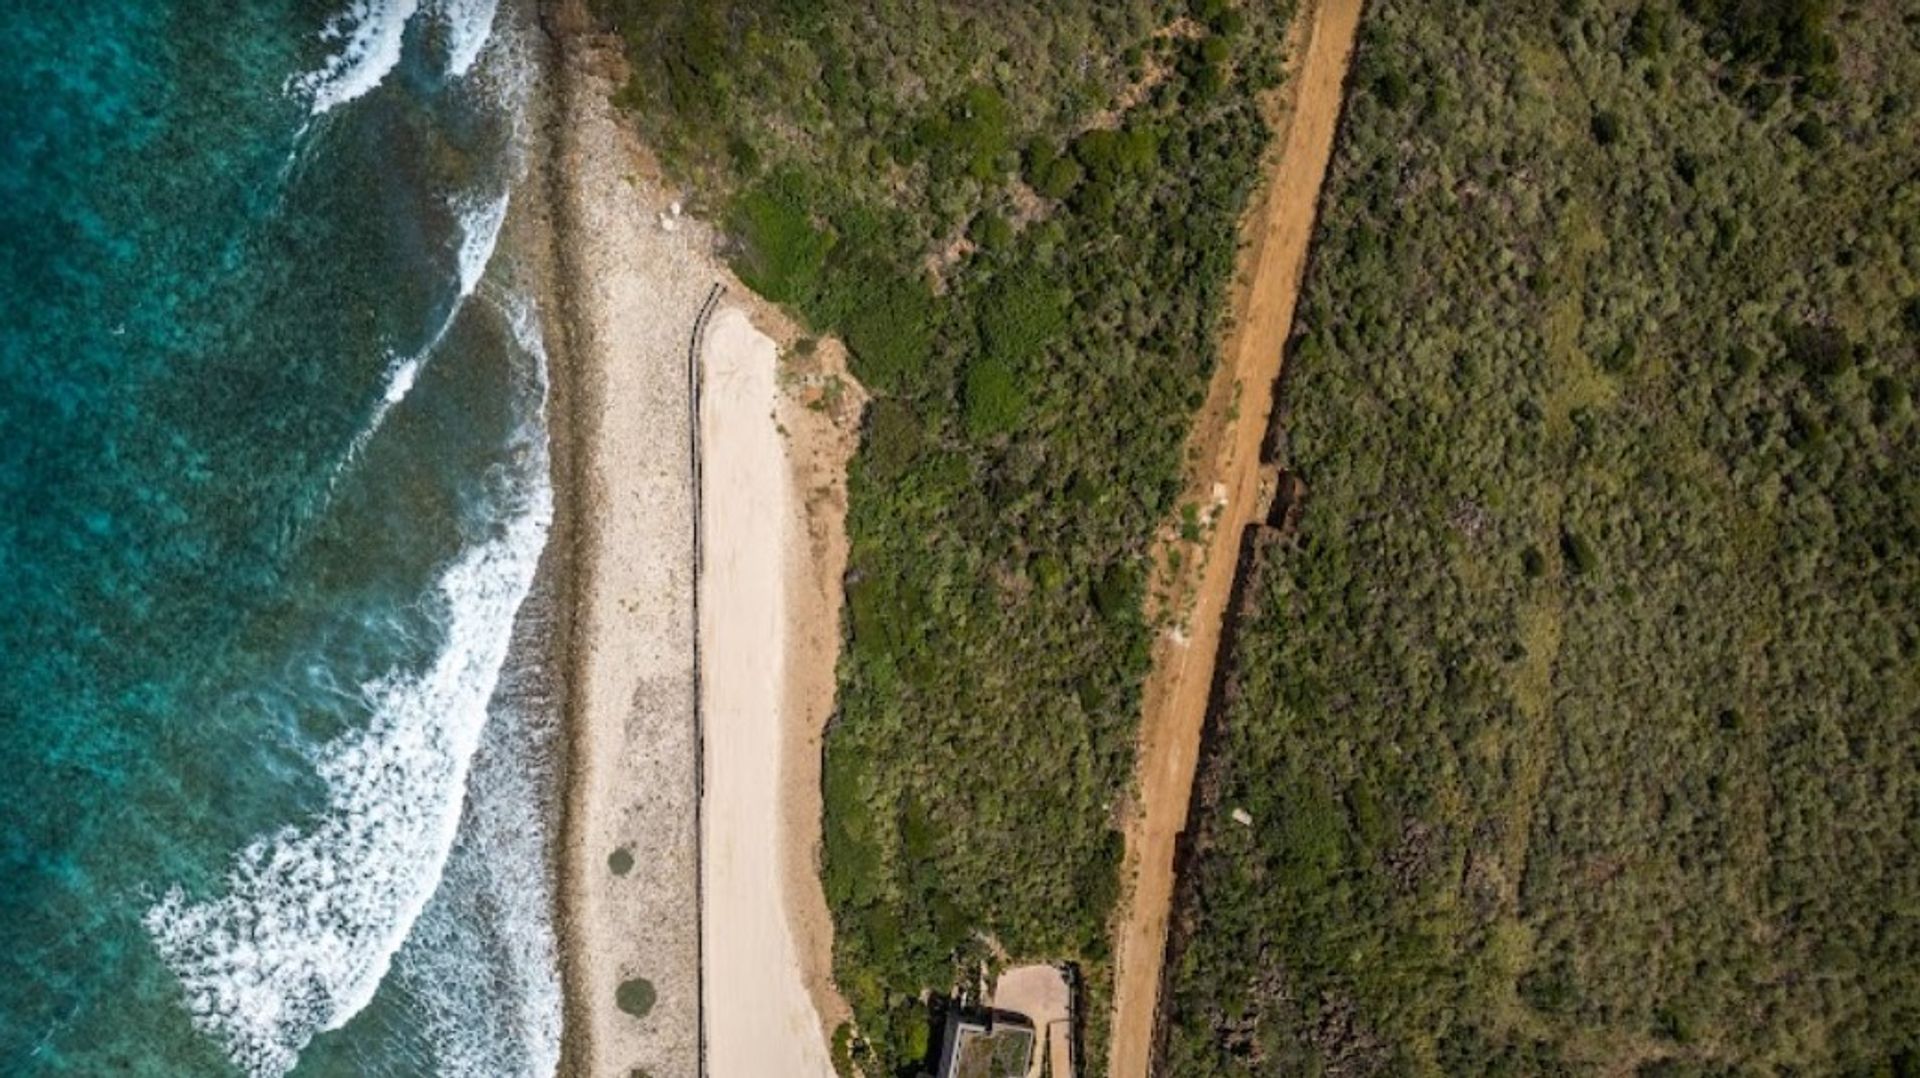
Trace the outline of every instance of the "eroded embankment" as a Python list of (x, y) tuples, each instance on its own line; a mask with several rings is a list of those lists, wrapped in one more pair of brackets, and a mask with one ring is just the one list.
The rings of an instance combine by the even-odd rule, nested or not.
[(1270, 105), (1275, 133), (1271, 183), (1248, 217), (1241, 272), (1232, 305), (1233, 327), (1189, 442), (1189, 464), (1182, 503), (1207, 508), (1206, 530), (1197, 541), (1183, 541), (1172, 527), (1157, 556), (1154, 593), (1164, 605), (1154, 614), (1169, 625), (1157, 638), (1144, 696), (1137, 774), (1137, 805), (1126, 826), (1128, 898), (1116, 927), (1117, 976), (1110, 1073), (1116, 1078), (1145, 1078), (1152, 1062), (1178, 850), (1187, 825), (1194, 778), (1243, 551), (1261, 549), (1258, 535), (1275, 500), (1276, 476), (1262, 464), (1274, 399), (1340, 110), (1362, 0), (1304, 0), (1290, 38), (1289, 76)]

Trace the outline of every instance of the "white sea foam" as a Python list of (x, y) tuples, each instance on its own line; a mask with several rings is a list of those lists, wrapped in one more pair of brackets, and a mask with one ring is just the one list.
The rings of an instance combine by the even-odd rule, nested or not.
[(358, 459), (391, 412), (411, 392), (426, 361), (436, 352), (471, 296), (476, 291), (491, 260), (509, 205), (510, 195), (504, 194), (493, 200), (468, 200), (455, 206), (461, 225), (461, 238), (457, 254), (458, 293), (449, 310), (426, 344), (416, 354), (390, 358), (382, 394), (366, 424), (354, 435), (335, 477), (345, 473)]
[(435, 13), (445, 25), (447, 33), (447, 73), (454, 78), (462, 78), (470, 72), (491, 37), (498, 0), (439, 0), (434, 6)]
[(461, 297), (465, 298), (474, 292), (490, 261), (508, 210), (510, 194), (502, 194), (498, 198), (487, 201), (470, 200), (455, 207), (461, 221), (462, 237), (458, 257), (458, 267)]
[[(433, 1050), (434, 1073), (489, 1078), (548, 1078), (556, 1072), (560, 1049), (561, 1001), (553, 911), (551, 844), (555, 842), (558, 718), (548, 673), (535, 664), (517, 666), (511, 657), (493, 700), (483, 742), (469, 777), (469, 793), (458, 841), (440, 887), (396, 961), (393, 977), (417, 1007)], [(534, 310), (522, 295), (487, 293), (489, 301), (497, 297), (527, 363), (522, 369), (539, 381), (516, 396), (530, 405), (545, 403), (544, 351)], [(537, 596), (518, 614), (513, 655), (528, 646), (536, 656), (552, 629), (553, 609), (534, 606)]]
[(307, 97), (311, 116), (320, 116), (377, 88), (400, 61), (406, 26), (418, 9), (420, 0), (353, 0), (349, 7), (328, 20), (320, 34), (323, 40), (339, 43), (336, 49), (319, 68), (293, 77), (289, 88)]
[[(316, 766), (328, 787), (327, 807), (315, 820), (256, 839), (238, 856), (221, 897), (195, 902), (175, 887), (147, 912), (143, 922), (183, 985), (193, 1024), (221, 1041), (236, 1064), (255, 1077), (283, 1075), (317, 1032), (341, 1027), (369, 1002), (437, 885), (458, 830), (469, 771), (509, 646), (515, 613), (528, 592), (553, 514), (540, 414), (533, 409), (510, 453), (512, 464), (490, 475), (501, 516), (490, 537), (469, 547), (441, 574), (433, 594), (445, 640), (430, 666), (417, 673), (394, 673), (362, 687), (370, 725), (325, 747)], [(545, 372), (537, 373), (539, 391), (520, 398), (544, 398)]]
[(421, 364), (420, 357), (410, 357), (391, 368), (383, 398), (383, 403), (389, 407), (400, 402), (411, 390), (417, 378)]
[[(539, 699), (496, 699), (482, 749), (470, 778), (469, 799), (459, 841), (440, 888), (397, 959), (394, 976), (421, 1013), (437, 1074), (483, 1078), (552, 1078), (558, 1062), (562, 1021), (549, 846), (555, 839), (549, 820), (555, 730)], [(511, 685), (503, 679), (500, 697), (511, 696)]]

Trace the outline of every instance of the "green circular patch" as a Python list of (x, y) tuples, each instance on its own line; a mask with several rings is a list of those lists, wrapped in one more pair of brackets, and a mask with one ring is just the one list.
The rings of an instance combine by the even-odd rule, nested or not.
[(634, 864), (634, 857), (629, 849), (622, 847), (615, 850), (608, 858), (608, 866), (615, 875), (624, 876), (631, 870)]
[(635, 1017), (645, 1017), (651, 1010), (656, 1000), (656, 991), (651, 982), (644, 978), (633, 978), (622, 983), (617, 990), (616, 1002), (620, 1009)]

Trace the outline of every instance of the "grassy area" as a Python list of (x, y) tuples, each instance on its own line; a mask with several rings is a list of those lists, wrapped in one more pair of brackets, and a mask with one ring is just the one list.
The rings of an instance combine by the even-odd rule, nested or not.
[(972, 987), (982, 960), (1071, 960), (1082, 966), (1089, 1064), (1099, 1072), (1110, 978), (1105, 928), (1118, 886), (1116, 804), (1128, 780), (1149, 636), (1140, 614), (1142, 565), (1152, 530), (1173, 513), (1181, 442), (1213, 364), (1220, 309), (1235, 259), (1236, 227), (1267, 138), (1254, 95), (1277, 80), (1288, 5), (1154, 0), (1056, 2), (596, 0), (603, 18), (626, 38), (634, 78), (619, 96), (673, 171), (694, 181), (737, 240), (734, 262), (744, 280), (850, 346), (854, 371), (877, 396), (851, 477), (848, 645), (825, 759), (825, 887), (837, 924), (836, 975), (858, 1019), (835, 1053), (870, 1074), (911, 1073), (929, 1044), (924, 995)]
[(1025, 1078), (1035, 1039), (1032, 1031), (1024, 1029), (1001, 1028), (988, 1035), (976, 1035), (962, 1041), (956, 1057), (956, 1073), (959, 1078)]
[(1233, 691), (1214, 740), (1174, 958), (1167, 1074), (1920, 1074), (1920, 457), (1912, 401), (1920, 350), (1920, 18), (1881, 2), (1546, 0), (1488, 3), (1374, 0), (1363, 33), (1348, 121), (1331, 175), (1288, 379), (1288, 463), (1310, 488), (1301, 529), (1275, 553), (1233, 658)]

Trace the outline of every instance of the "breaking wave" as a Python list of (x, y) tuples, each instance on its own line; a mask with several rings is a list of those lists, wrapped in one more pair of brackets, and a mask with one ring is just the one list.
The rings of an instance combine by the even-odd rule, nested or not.
[[(288, 827), (255, 840), (237, 857), (221, 897), (195, 902), (176, 886), (147, 911), (142, 921), (183, 986), (194, 1026), (219, 1039), (236, 1065), (255, 1077), (283, 1075), (317, 1032), (339, 1028), (369, 1002), (437, 886), (458, 831), (469, 772), (508, 652), (516, 612), (528, 593), (554, 512), (540, 409), (531, 407), (510, 452), (512, 464), (489, 475), (495, 519), (491, 536), (468, 547), (440, 576), (428, 601), (444, 631), (443, 644), (429, 667), (418, 673), (393, 672), (360, 688), (370, 725), (322, 748), (316, 768), (328, 787), (326, 808), (303, 827)], [(537, 372), (538, 391), (525, 396), (545, 399), (545, 373)]]
[(498, 0), (440, 0), (435, 6), (435, 12), (445, 25), (447, 34), (447, 74), (453, 78), (462, 78), (470, 72), (491, 36)]
[[(402, 61), (407, 27), (421, 7), (421, 0), (357, 0), (328, 20), (319, 35), (333, 46), (333, 51), (318, 68), (292, 77), (288, 89), (308, 99), (310, 116), (318, 117), (377, 88)], [(499, 0), (428, 0), (431, 13), (444, 27), (447, 77), (462, 79), (473, 70), (491, 39)]]
[[(437, 1073), (495, 1078), (551, 1078), (560, 1055), (561, 999), (552, 899), (558, 723), (551, 671), (538, 662), (559, 612), (550, 594), (534, 593), (517, 614), (512, 654), (532, 661), (510, 658), (494, 697), (483, 743), (473, 766), (460, 838), (440, 887), (397, 960), (395, 975), (416, 1001), (434, 1049)], [(545, 371), (544, 349), (533, 307), (523, 296), (509, 293), (500, 304), (522, 354), (536, 361), (530, 370)], [(537, 389), (544, 403), (544, 380)]]
[(457, 257), (461, 299), (472, 295), (491, 260), (508, 208), (510, 196), (502, 193), (498, 198), (483, 202), (470, 202), (456, 210), (460, 217), (462, 237)]
[(377, 88), (401, 60), (406, 26), (418, 9), (419, 0), (356, 0), (345, 10), (329, 19), (319, 34), (324, 41), (338, 42), (337, 48), (319, 68), (293, 77), (290, 88), (308, 98), (310, 114), (318, 117)]
[(426, 344), (416, 353), (390, 360), (381, 397), (368, 421), (353, 437), (345, 457), (335, 475), (336, 480), (358, 459), (393, 409), (411, 392), (426, 361), (444, 340), (469, 299), (477, 289), (491, 260), (509, 206), (510, 196), (504, 194), (491, 201), (470, 201), (463, 207), (456, 207), (462, 229), (457, 258), (459, 290), (446, 315)]

